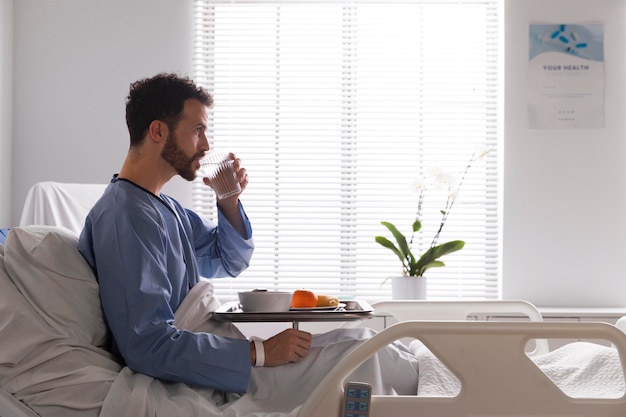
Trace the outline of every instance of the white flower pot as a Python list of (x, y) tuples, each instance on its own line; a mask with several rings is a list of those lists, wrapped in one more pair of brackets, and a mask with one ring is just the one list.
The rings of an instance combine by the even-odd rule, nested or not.
[(426, 277), (391, 276), (392, 294), (392, 300), (426, 300), (426, 289), (427, 281)]

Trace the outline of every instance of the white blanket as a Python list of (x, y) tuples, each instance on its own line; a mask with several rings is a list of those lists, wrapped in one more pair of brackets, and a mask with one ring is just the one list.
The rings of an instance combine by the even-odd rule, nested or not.
[[(624, 395), (625, 389), (624, 377), (618, 353), (614, 348), (588, 342), (572, 342), (546, 354), (537, 356), (531, 359), (564, 393), (573, 398), (620, 398)], [(450, 397), (455, 396), (460, 392), (461, 383), (447, 367), (419, 341), (415, 341), (410, 344), (411, 349), (419, 359), (420, 373), (418, 395), (428, 397)]]
[[(203, 388), (192, 387), (179, 383), (169, 383), (136, 373), (125, 367), (114, 382), (104, 402), (100, 417), (169, 417), (173, 416), (234, 417), (278, 417), (295, 416), (303, 402), (334, 365), (365, 340), (373, 335), (373, 331), (366, 329), (338, 329), (330, 332), (314, 336), (312, 347), (308, 356), (302, 362), (275, 367), (253, 368), (247, 394), (242, 396)], [(380, 394), (398, 394), (415, 395), (417, 391), (417, 361), (405, 345), (398, 343), (383, 350), (362, 365), (349, 379), (372, 383), (374, 392)], [(176, 313), (176, 326), (193, 331), (211, 331), (222, 335), (241, 337), (233, 325), (211, 320), (211, 312), (217, 307), (210, 284), (203, 282), (195, 286)]]

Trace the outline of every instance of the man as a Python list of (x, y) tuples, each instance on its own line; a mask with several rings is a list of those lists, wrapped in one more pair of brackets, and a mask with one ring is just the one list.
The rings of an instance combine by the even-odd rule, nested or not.
[[(157, 378), (238, 393), (246, 392), (252, 367), (260, 357), (266, 367), (301, 361), (311, 347), (311, 334), (294, 329), (289, 329), (259, 344), (239, 338), (229, 338), (214, 334), (181, 330), (174, 325), (174, 313), (200, 277), (237, 276), (247, 268), (254, 249), (251, 227), (237, 194), (218, 201), (218, 220), (215, 224), (184, 208), (172, 198), (161, 193), (162, 187), (176, 174), (191, 182), (195, 179), (200, 160), (209, 149), (206, 133), (211, 96), (187, 78), (164, 73), (132, 83), (126, 102), (126, 120), (130, 136), (130, 148), (121, 168), (87, 217), (79, 242), (79, 250), (96, 273), (104, 315), (112, 333), (114, 350), (132, 370)], [(248, 176), (239, 159), (232, 155), (237, 178), (243, 192), (248, 184)], [(211, 186), (210, 179), (204, 178), (204, 184)]]

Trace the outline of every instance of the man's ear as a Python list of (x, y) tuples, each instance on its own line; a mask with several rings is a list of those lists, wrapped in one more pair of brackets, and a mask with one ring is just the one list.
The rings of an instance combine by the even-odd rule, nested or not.
[(156, 142), (160, 142), (166, 140), (168, 136), (169, 132), (168, 125), (164, 122), (159, 120), (155, 120), (150, 123), (148, 130), (148, 134), (150, 139)]

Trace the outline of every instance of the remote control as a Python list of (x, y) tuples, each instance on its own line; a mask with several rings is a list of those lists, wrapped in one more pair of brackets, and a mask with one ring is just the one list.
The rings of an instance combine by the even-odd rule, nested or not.
[(354, 382), (349, 382), (345, 385), (344, 396), (344, 400), (342, 406), (342, 417), (367, 417), (369, 416), (372, 386), (366, 383)]

